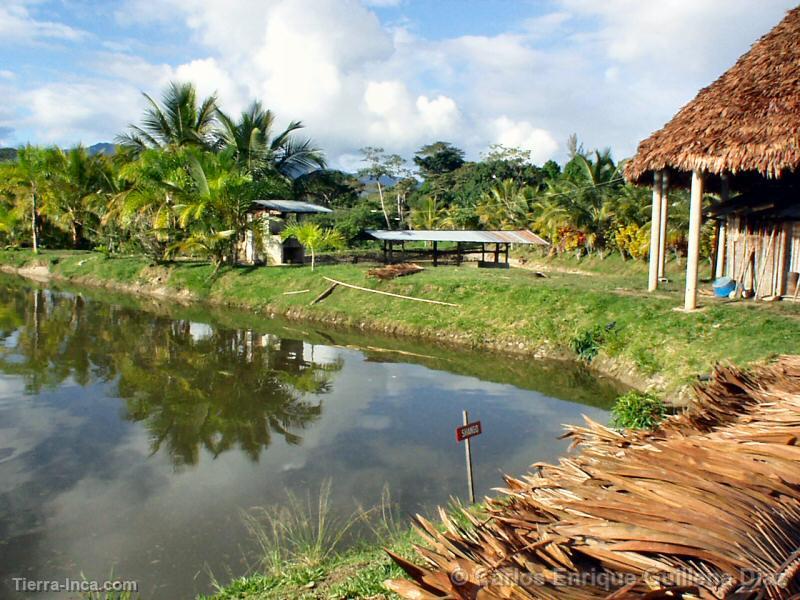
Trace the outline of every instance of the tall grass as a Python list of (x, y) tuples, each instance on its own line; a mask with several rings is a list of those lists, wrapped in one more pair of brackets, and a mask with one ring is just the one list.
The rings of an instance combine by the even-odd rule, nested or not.
[(348, 515), (335, 514), (331, 507), (331, 481), (327, 479), (321, 483), (317, 497), (313, 499), (310, 490), (303, 499), (291, 491), (286, 491), (287, 501), (285, 505), (253, 508), (243, 514), (244, 523), (258, 546), (261, 565), (269, 574), (281, 574), (287, 567), (300, 565), (311, 567), (320, 565), (343, 547), (343, 543), (357, 524), (365, 519), (366, 512), (360, 507)]

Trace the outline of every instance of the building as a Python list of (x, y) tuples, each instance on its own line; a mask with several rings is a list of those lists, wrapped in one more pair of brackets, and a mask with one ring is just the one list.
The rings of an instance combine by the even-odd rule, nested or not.
[(332, 213), (331, 209), (306, 202), (287, 200), (255, 200), (248, 213), (248, 221), (258, 221), (260, 225), (248, 230), (239, 248), (240, 263), (249, 264), (266, 264), (270, 265), (303, 264), (305, 256), (305, 249), (295, 238), (281, 239), (281, 233), (290, 220), (301, 220), (309, 214)]
[(758, 298), (797, 297), (797, 272), (800, 268), (800, 230), (798, 226), (800, 146), (800, 10), (799, 6), (793, 10), (716, 81), (702, 90), (661, 129), (639, 144), (636, 156), (626, 165), (626, 178), (635, 183), (653, 183), (649, 289), (654, 291), (663, 275), (669, 189), (678, 186), (691, 188), (689, 236), (684, 308), (691, 311), (697, 307), (698, 264), (704, 192), (718, 193), (719, 201), (707, 214), (718, 221), (715, 275), (728, 275), (737, 282), (737, 291), (750, 290)]

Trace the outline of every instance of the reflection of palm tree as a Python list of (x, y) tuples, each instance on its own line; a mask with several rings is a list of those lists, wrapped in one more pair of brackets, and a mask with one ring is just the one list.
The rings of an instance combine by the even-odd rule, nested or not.
[[(303, 441), (297, 432), (321, 416), (321, 403), (305, 396), (329, 392), (332, 372), (342, 369), (342, 361), (320, 364), (304, 359), (303, 342), (256, 335), (248, 331), (213, 330), (207, 338), (193, 339), (189, 320), (171, 320), (120, 307), (84, 301), (81, 297), (7, 288), (0, 291), (0, 325), (6, 335), (17, 332), (0, 350), (0, 371), (24, 376), (30, 393), (39, 392), (43, 386), (56, 386), (69, 378), (84, 386), (95, 381), (116, 381), (117, 394), (125, 400), (125, 417), (143, 423), (150, 435), (152, 453), (166, 449), (176, 465), (197, 464), (202, 448), (215, 456), (237, 446), (255, 461), (277, 433), (290, 445)], [(11, 315), (25, 315), (22, 321)]]

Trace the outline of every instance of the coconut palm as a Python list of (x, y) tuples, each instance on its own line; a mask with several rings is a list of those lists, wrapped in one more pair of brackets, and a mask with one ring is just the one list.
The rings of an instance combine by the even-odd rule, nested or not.
[(168, 251), (195, 252), (199, 251), (211, 258), (216, 271), (227, 257), (235, 257), (236, 243), (243, 235), (249, 224), (246, 217), (251, 201), (245, 189), (251, 179), (237, 167), (230, 151), (216, 155), (205, 153), (187, 153), (186, 160), (187, 178), (176, 191), (177, 200), (174, 206), (180, 228), (190, 233), (188, 237), (173, 244)]
[(0, 192), (11, 198), (15, 210), (20, 214), (27, 213), (30, 219), (31, 235), (31, 242), (34, 253), (38, 252), (40, 237), (40, 218), (43, 209), (52, 198), (52, 188), (50, 184), (57, 169), (57, 148), (37, 148), (29, 145), (19, 149), (16, 162), (3, 165), (3, 176), (0, 180)]
[(211, 136), (216, 117), (216, 95), (211, 95), (198, 104), (198, 97), (194, 84), (171, 82), (164, 93), (160, 104), (147, 94), (143, 92), (148, 104), (140, 126), (131, 124), (128, 132), (118, 135), (116, 140), (119, 145), (132, 150), (138, 154), (149, 148), (159, 148), (163, 149), (190, 146), (209, 148), (212, 142)]
[(54, 171), (51, 183), (51, 201), (42, 211), (55, 226), (69, 233), (74, 247), (78, 247), (83, 239), (85, 227), (93, 225), (97, 218), (94, 214), (93, 207), (97, 207), (106, 197), (109, 187), (109, 166), (106, 159), (100, 155), (90, 156), (84, 147), (79, 146), (66, 152), (58, 149), (53, 153)]
[(502, 229), (526, 227), (530, 224), (530, 204), (533, 191), (525, 186), (521, 186), (511, 179), (507, 179), (497, 184), (485, 195), (481, 199), (476, 208), (476, 212), (482, 225), (491, 229)]
[(432, 230), (437, 228), (440, 224), (445, 214), (444, 209), (437, 205), (437, 201), (435, 197), (429, 196), (423, 199), (420, 205), (411, 210), (410, 223), (412, 229), (421, 230)]
[(281, 235), (284, 240), (294, 236), (304, 247), (308, 248), (311, 254), (311, 267), (313, 271), (315, 267), (315, 253), (321, 250), (339, 248), (344, 245), (344, 239), (339, 231), (331, 229), (324, 229), (316, 223), (309, 221), (305, 221), (300, 223), (293, 223), (284, 229)]
[(303, 128), (302, 122), (292, 121), (283, 131), (273, 136), (275, 117), (272, 111), (264, 109), (260, 101), (254, 101), (240, 116), (238, 122), (218, 108), (216, 112), (219, 124), (216, 128), (214, 146), (219, 149), (229, 149), (233, 151), (238, 164), (256, 177), (273, 170), (285, 176), (295, 176), (316, 168), (325, 168), (325, 160), (321, 150), (315, 147), (310, 140), (301, 140), (293, 137), (293, 133)]

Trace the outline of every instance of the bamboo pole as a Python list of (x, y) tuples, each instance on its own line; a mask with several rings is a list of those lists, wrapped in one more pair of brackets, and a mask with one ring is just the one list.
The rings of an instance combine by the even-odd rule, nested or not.
[(759, 276), (756, 282), (756, 288), (754, 292), (754, 298), (757, 300), (759, 296), (759, 292), (762, 290), (763, 280), (766, 274), (766, 269), (770, 259), (772, 258), (772, 254), (775, 232), (774, 228), (771, 234), (768, 245), (763, 255), (761, 268)]
[(777, 274), (775, 286), (775, 293), (778, 297), (782, 296), (786, 287), (786, 275), (789, 269), (786, 264), (787, 260), (787, 248), (789, 237), (789, 225), (785, 223), (780, 225), (781, 229), (780, 237), (778, 258), (776, 268)]
[(684, 309), (688, 312), (697, 308), (697, 302), (698, 269), (700, 242), (700, 232), (702, 220), (703, 176), (700, 170), (694, 170), (692, 174), (690, 210), (688, 245), (686, 279)]
[(662, 172), (661, 199), (660, 229), (659, 236), (658, 281), (665, 280), (666, 245), (668, 218), (668, 188), (669, 178), (667, 170)]
[(719, 278), (725, 275), (726, 270), (727, 238), (727, 223), (724, 221), (719, 224), (717, 243), (715, 278)]
[(654, 175), (652, 205), (651, 232), (650, 244), (649, 267), (648, 292), (652, 292), (657, 289), (658, 279), (658, 266), (660, 242), (661, 218), (661, 194), (662, 190), (661, 181), (661, 171), (655, 171)]
[(338, 284), (339, 283), (334, 283), (320, 294), (313, 300), (311, 301), (309, 305), (313, 305), (319, 302), (327, 297), (334, 291)]
[(350, 284), (336, 280), (323, 276), (324, 279), (334, 284), (366, 292), (374, 293), (409, 300), (434, 304), (457, 307), (461, 305), (452, 303), (426, 299), (402, 295), (363, 287)]

